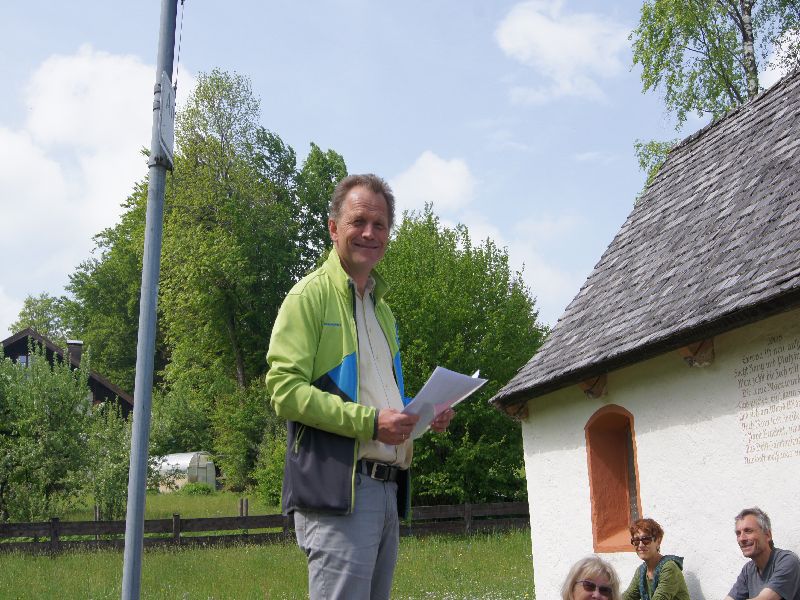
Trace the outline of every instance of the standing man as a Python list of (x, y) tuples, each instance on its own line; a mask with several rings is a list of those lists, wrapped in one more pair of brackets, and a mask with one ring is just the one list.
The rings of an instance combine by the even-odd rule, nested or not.
[[(401, 413), (409, 399), (405, 398), (396, 323), (384, 297), (388, 286), (374, 269), (384, 255), (394, 219), (394, 196), (386, 181), (372, 174), (347, 176), (337, 185), (330, 204), (328, 227), (334, 246), (325, 263), (294, 286), (285, 299), (274, 324), (268, 355), (267, 385), (276, 414), (287, 419), (288, 437), (282, 496), (283, 512), (294, 515), (297, 542), (307, 555), (310, 599), (389, 599), (399, 543), (399, 516), (406, 515), (410, 505), (409, 470), (414, 445), (409, 437), (418, 417)], [(448, 409), (431, 424), (435, 431), (445, 430), (454, 412)]]
[(770, 518), (760, 509), (755, 507), (742, 510), (735, 518), (735, 531), (738, 544), (744, 556), (751, 559), (744, 566), (734, 586), (725, 600), (800, 600), (800, 560), (792, 551), (775, 548), (772, 539)]

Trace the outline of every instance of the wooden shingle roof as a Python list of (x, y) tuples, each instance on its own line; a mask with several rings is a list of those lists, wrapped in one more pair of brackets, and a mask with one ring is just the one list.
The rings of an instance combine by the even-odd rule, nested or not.
[(795, 72), (746, 104), (681, 142), (672, 150), (657, 177), (643, 195), (537, 354), (490, 401), (505, 410), (541, 395), (721, 333), (800, 305), (800, 71)]

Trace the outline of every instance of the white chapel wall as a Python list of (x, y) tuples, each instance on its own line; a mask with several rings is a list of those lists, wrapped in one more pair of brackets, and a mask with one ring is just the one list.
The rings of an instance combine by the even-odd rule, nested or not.
[[(685, 556), (685, 573), (693, 600), (723, 599), (745, 561), (735, 543), (732, 518), (742, 507), (758, 505), (770, 514), (776, 546), (800, 551), (800, 520), (798, 516), (800, 453), (800, 311), (794, 310), (714, 338), (715, 362), (706, 368), (689, 368), (675, 351), (609, 374), (607, 395), (594, 401), (586, 398), (576, 385), (529, 402), (530, 416), (523, 429), (531, 524), (534, 572), (537, 598), (558, 598), (558, 590), (571, 564), (593, 550), (590, 497), (584, 426), (597, 409), (609, 404), (616, 404), (633, 413), (638, 466), (640, 498), (643, 516), (655, 518), (666, 530), (662, 552)], [(625, 589), (640, 560), (631, 552), (603, 554), (617, 568)]]

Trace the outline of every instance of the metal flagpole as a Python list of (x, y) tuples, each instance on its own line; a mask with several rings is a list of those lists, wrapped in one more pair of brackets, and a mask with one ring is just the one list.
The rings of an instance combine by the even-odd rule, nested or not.
[(149, 176), (141, 291), (134, 398), (133, 422), (128, 489), (122, 589), (121, 600), (136, 600), (140, 598), (145, 499), (155, 346), (156, 312), (162, 236), (163, 207), (167, 168), (172, 168), (174, 131), (174, 95), (171, 83), (174, 58), (177, 0), (162, 0), (159, 39), (153, 109), (153, 120), (149, 164)]

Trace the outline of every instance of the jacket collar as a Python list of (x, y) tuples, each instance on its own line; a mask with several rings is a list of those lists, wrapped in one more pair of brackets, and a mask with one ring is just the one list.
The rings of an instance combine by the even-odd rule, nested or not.
[[(342, 267), (338, 254), (334, 248), (331, 248), (329, 255), (324, 264), (323, 268), (334, 283), (335, 288), (342, 294), (349, 297), (351, 293), (351, 284), (352, 280)], [(389, 292), (389, 286), (376, 270), (372, 270), (371, 275), (375, 282), (375, 285), (372, 293), (376, 301), (381, 299)]]

